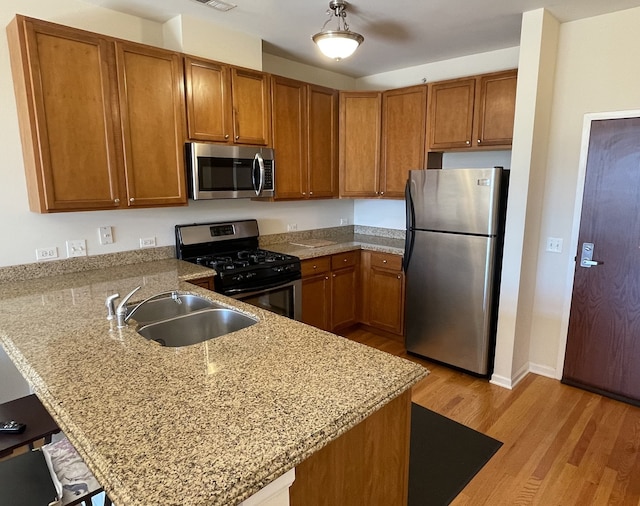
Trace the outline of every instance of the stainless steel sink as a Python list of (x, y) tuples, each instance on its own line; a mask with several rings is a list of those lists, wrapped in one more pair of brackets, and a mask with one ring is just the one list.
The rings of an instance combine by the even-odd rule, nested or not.
[(159, 297), (151, 299), (139, 305), (135, 303), (127, 305), (127, 312), (128, 318), (136, 321), (140, 326), (155, 322), (189, 314), (195, 311), (212, 308), (220, 308), (221, 306), (203, 297), (191, 294), (182, 294), (178, 292), (174, 292), (175, 296), (170, 293), (164, 294)]
[(157, 342), (164, 346), (173, 347), (180, 347), (198, 343), (237, 331), (255, 324), (259, 321), (235, 310), (223, 308), (211, 308), (140, 326), (137, 330), (139, 334), (146, 338)]

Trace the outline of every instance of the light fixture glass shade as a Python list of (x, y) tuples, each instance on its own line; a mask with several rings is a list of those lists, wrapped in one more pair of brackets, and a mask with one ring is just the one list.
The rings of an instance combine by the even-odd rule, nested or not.
[(312, 39), (318, 46), (323, 54), (328, 57), (338, 61), (352, 55), (358, 47), (364, 40), (363, 36), (354, 32), (341, 30), (339, 31), (330, 31), (320, 32), (314, 35)]

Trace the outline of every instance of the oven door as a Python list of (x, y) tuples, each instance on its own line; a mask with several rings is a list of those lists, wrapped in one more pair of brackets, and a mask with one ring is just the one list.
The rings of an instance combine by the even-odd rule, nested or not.
[(300, 321), (301, 317), (301, 280), (296, 280), (288, 283), (267, 289), (246, 293), (231, 295), (232, 299), (233, 298), (289, 318)]

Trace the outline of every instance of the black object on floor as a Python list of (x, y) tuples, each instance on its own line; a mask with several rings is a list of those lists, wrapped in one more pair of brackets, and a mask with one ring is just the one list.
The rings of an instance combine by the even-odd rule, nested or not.
[(502, 445), (503, 443), (416, 404), (412, 402), (408, 506), (447, 506), (463, 489)]

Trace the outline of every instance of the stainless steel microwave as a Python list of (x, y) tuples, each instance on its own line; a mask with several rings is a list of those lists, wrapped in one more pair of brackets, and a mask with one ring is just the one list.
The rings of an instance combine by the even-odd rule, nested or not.
[(269, 148), (219, 145), (208, 143), (197, 143), (193, 142), (185, 144), (189, 184), (189, 197), (195, 200), (264, 197), (274, 197), (275, 169), (273, 150)]

